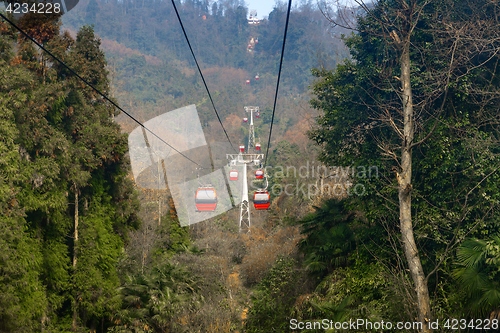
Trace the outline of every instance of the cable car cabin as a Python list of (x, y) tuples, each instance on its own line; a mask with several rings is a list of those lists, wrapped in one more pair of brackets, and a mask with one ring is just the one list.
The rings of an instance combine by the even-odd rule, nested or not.
[(244, 123), (247, 123), (248, 122), (248, 118), (246, 117), (244, 117), (243, 120)]
[(239, 151), (242, 153), (246, 152), (245, 151), (245, 146), (244, 145), (240, 145), (239, 147)]
[(231, 181), (235, 181), (238, 180), (238, 171), (234, 169), (232, 170), (231, 170), (229, 174), (229, 178)]
[(256, 143), (255, 146), (255, 150), (260, 151), (261, 151), (261, 144), (260, 143)]
[(196, 211), (200, 212), (215, 211), (217, 204), (217, 195), (214, 187), (199, 187), (196, 192), (195, 197), (195, 201)]
[(259, 80), (260, 76), (259, 78), (259, 75), (256, 75), (255, 78), (255, 80)]
[(256, 112), (256, 116), (255, 114), (256, 118), (260, 118), (260, 112)]
[(253, 201), (254, 203), (254, 208), (257, 210), (265, 210), (269, 209), (270, 205), (270, 195), (268, 191), (264, 190), (254, 191)]
[(250, 80), (248, 78), (245, 82), (246, 85), (249, 85), (250, 84)]
[(255, 171), (255, 178), (258, 179), (263, 179), (264, 177), (264, 171), (261, 169), (259, 169)]

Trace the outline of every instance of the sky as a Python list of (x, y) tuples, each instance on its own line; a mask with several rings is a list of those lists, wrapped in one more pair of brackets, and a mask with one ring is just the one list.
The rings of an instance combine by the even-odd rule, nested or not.
[(257, 16), (260, 20), (261, 19), (268, 16), (271, 11), (273, 10), (275, 3), (273, 0), (245, 0), (246, 3), (249, 11), (256, 10), (257, 12)]

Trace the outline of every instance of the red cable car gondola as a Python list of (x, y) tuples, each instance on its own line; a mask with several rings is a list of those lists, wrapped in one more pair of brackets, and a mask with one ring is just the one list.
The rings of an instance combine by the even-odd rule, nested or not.
[(257, 210), (265, 210), (269, 209), (270, 205), (270, 195), (268, 191), (264, 190), (258, 190), (254, 192), (253, 200), (254, 204), (254, 208)]
[(248, 118), (246, 117), (244, 117), (243, 120), (244, 123), (247, 123), (248, 122)]
[(238, 171), (234, 169), (232, 170), (231, 170), (229, 174), (229, 178), (231, 181), (235, 181), (238, 180)]
[(255, 171), (255, 178), (258, 179), (263, 179), (264, 177), (264, 171), (261, 169), (259, 169)]
[(195, 194), (195, 201), (196, 211), (201, 212), (211, 211), (215, 211), (217, 204), (217, 195), (214, 187), (207, 186), (205, 187), (199, 187)]
[(245, 146), (244, 145), (240, 145), (239, 147), (239, 151), (242, 153), (246, 152), (245, 151)]
[(260, 143), (256, 143), (255, 146), (255, 150), (260, 151), (261, 149), (261, 144)]
[(256, 118), (260, 118), (260, 112), (256, 112)]

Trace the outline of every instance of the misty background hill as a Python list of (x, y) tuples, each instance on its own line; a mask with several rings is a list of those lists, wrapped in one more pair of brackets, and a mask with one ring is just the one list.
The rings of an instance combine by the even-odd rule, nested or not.
[[(140, 120), (144, 121), (164, 112), (190, 104), (196, 104), (203, 123), (208, 123), (216, 117), (171, 2), (146, 0), (116, 1), (83, 0), (63, 18), (63, 28), (75, 31), (84, 25), (93, 25), (96, 33), (102, 40), (102, 45), (107, 57), (114, 95), (122, 106)], [(243, 114), (243, 105), (258, 105), (263, 110), (272, 110), (286, 19), (286, 4), (278, 4), (265, 20), (256, 25), (247, 24), (250, 10), (242, 1), (223, 1), (219, 2), (186, 0), (176, 5), (193, 50), (222, 119), (226, 119), (231, 114)], [(293, 8), (290, 19), (283, 65), (277, 110), (294, 108), (285, 100), (307, 99), (308, 88), (312, 81), (311, 69), (317, 67), (331, 68), (348, 55), (341, 39), (341, 29), (334, 29), (315, 4), (309, 1), (303, 1)], [(287, 120), (290, 125), (297, 123), (298, 119)]]

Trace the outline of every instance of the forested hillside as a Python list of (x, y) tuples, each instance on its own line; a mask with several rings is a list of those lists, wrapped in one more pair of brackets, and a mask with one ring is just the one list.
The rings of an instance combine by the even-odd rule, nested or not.
[[(226, 140), (170, 1), (112, 1), (84, 0), (63, 17), (27, 15), (15, 23), (71, 68), (73, 72), (33, 44), (3, 19), (0, 27), (0, 332), (334, 332), (348, 329), (358, 332), (498, 331), (500, 323), (499, 124), (500, 83), (498, 79), (500, 7), (494, 1), (462, 1), (384, 0), (338, 11), (332, 4), (301, 2), (292, 8), (268, 159), (264, 169), (271, 198), (269, 210), (252, 210), (252, 226), (247, 234), (238, 229), (239, 208), (183, 228), (169, 187), (140, 188), (132, 175), (126, 135), (138, 125), (98, 93), (107, 95), (141, 123), (185, 105), (196, 104), (208, 146)], [(248, 124), (242, 121), (244, 105), (258, 105), (261, 109), (255, 131), (265, 153), (270, 130), (287, 7), (278, 3), (268, 18), (255, 25), (248, 23), (248, 7), (239, 1), (176, 1), (187, 35), (229, 138), (237, 144), (248, 141)], [(89, 88), (74, 72), (96, 88)]]
[[(96, 32), (102, 39), (112, 73), (112, 79), (117, 99), (143, 121), (164, 112), (192, 103), (196, 103), (204, 121), (214, 120), (214, 114), (187, 43), (171, 2), (167, 1), (112, 1), (100, 2), (84, 0), (63, 18), (66, 27), (75, 30), (85, 24), (93, 24)], [(247, 20), (249, 11), (243, 1), (210, 2), (206, 1), (182, 1), (176, 5), (192, 47), (210, 90), (214, 96), (215, 104), (224, 119), (231, 114), (242, 114), (241, 100), (250, 105), (258, 105), (263, 109), (272, 108), (280, 57), (287, 9), (285, 4), (276, 7), (266, 20), (257, 25), (248, 25)], [(310, 68), (321, 66), (331, 68), (348, 54), (340, 38), (340, 30), (333, 30), (316, 5), (304, 2), (291, 13), (282, 77), (281, 96), (304, 97), (312, 78)], [(250, 86), (244, 83), (250, 79)], [(254, 79), (259, 74), (259, 81)]]
[[(64, 68), (53, 62), (33, 46), (31, 42), (19, 36), (7, 24), (2, 22), (0, 79), (2, 173), (0, 258), (0, 328), (1, 332), (67, 331), (86, 326), (91, 327), (102, 325), (102, 319), (116, 311), (119, 302), (110, 301), (116, 296), (120, 282), (116, 266), (121, 256), (128, 232), (138, 226), (138, 202), (128, 175), (127, 148), (126, 136), (112, 119), (115, 110), (92, 90), (84, 85)], [(105, 57), (91, 28), (82, 28), (74, 40), (67, 35), (59, 35), (57, 20), (20, 22), (20, 26), (35, 37), (102, 91), (109, 92)]]
[[(253, 237), (237, 233), (236, 211), (187, 229), (180, 228), (169, 192), (133, 188), (127, 156), (126, 135), (119, 133), (137, 126), (71, 73), (5, 22), (2, 26), (2, 99), (6, 133), (2, 136), (9, 158), (5, 163), (5, 232), (3, 238), (1, 332), (55, 331), (166, 331), (209, 332), (242, 330), (249, 308), (251, 291), (280, 257), (294, 254), (299, 235), (297, 227), (284, 226), (280, 219), (294, 215), (300, 210), (293, 199), (281, 200), (283, 212), (274, 217), (262, 212), (254, 216)], [(58, 17), (26, 16), (17, 24), (101, 92), (117, 99), (121, 106), (141, 121), (186, 104), (197, 103), (208, 140), (218, 140), (221, 134), (192, 58), (171, 8), (167, 5), (161, 17), (162, 3), (137, 11), (145, 3), (90, 3), (69, 13), (63, 26)], [(247, 9), (231, 3), (202, 13), (198, 7), (186, 2), (179, 7), (196, 55), (223, 120), (233, 140), (246, 140), (241, 118), (244, 105), (256, 103), (262, 107), (262, 125), (255, 134), (264, 140), (269, 128), (286, 12), (286, 8), (277, 8), (269, 20), (251, 28), (247, 22)], [(305, 136), (313, 115), (306, 92), (311, 76), (310, 68), (322, 64), (336, 64), (345, 50), (339, 38), (330, 40), (328, 24), (317, 10), (305, 6), (294, 11), (288, 40), (291, 60), (285, 60), (274, 139), (283, 155), (272, 157), (273, 163), (300, 163), (299, 151), (315, 156)], [(173, 21), (146, 44), (140, 29), (129, 29), (125, 23), (136, 24), (138, 11), (143, 15), (142, 21), (153, 25)], [(79, 25), (93, 22), (78, 10), (89, 11), (95, 4), (114, 8), (97, 10), (94, 28)], [(198, 23), (206, 23), (214, 38), (200, 37)], [(112, 13), (131, 13), (125, 18), (100, 16)]]

